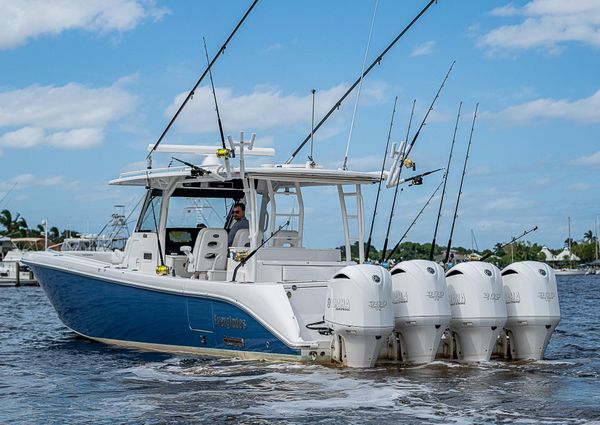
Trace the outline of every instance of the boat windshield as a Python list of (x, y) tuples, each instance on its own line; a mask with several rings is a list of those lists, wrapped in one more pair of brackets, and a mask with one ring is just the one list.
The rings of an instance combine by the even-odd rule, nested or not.
[(229, 211), (234, 202), (232, 198), (208, 198), (186, 197), (171, 197), (169, 204), (169, 211), (167, 217), (167, 228), (200, 228), (204, 227), (219, 228), (224, 228)]

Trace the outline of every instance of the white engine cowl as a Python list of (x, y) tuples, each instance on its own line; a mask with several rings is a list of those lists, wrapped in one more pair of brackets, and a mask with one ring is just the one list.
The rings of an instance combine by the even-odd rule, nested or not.
[(332, 358), (350, 367), (372, 367), (375, 363), (383, 345), (387, 340), (394, 327), (394, 318), (391, 297), (392, 288), (391, 277), (388, 271), (379, 266), (371, 265), (353, 265), (345, 267), (337, 272), (328, 284), (324, 319), (327, 326), (333, 330), (332, 347)]
[(448, 326), (456, 337), (458, 346), (457, 353), (459, 360), (468, 361), (488, 361), (499, 336), (506, 322), (507, 314), (504, 292), (500, 270), (492, 264), (483, 262), (469, 262), (458, 264), (446, 273), (446, 279), (452, 317)]
[(502, 276), (507, 306), (507, 321), (505, 328), (509, 337), (512, 358), (538, 360), (542, 358), (551, 336), (560, 319), (560, 310), (555, 273), (553, 269), (544, 263), (532, 261), (525, 261), (512, 264), (503, 269)]
[(402, 261), (391, 270), (392, 280), (392, 303), (394, 308), (395, 324), (395, 331), (398, 335), (401, 361), (411, 363), (427, 363), (433, 361), (437, 352), (443, 332), (447, 328), (451, 315), (447, 286), (443, 268), (434, 262), (423, 260)]

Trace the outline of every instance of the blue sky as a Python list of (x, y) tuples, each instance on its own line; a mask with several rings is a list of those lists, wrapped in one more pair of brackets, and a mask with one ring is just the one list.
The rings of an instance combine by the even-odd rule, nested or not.
[[(599, 215), (600, 127), (600, 5), (593, 0), (463, 1), (439, 0), (365, 79), (350, 147), (350, 168), (374, 171), (380, 167), (394, 96), (399, 97), (392, 140), (404, 140), (412, 99), (417, 99), (414, 128), (421, 120), (452, 60), (457, 63), (412, 154), (420, 172), (446, 164), (459, 101), (464, 101), (438, 242), (446, 243), (475, 103), (481, 103), (453, 242), (471, 247), (471, 228), (481, 249), (506, 240), (537, 224), (540, 228), (528, 240), (559, 248), (567, 236), (567, 217), (571, 216), (573, 237), (579, 239)], [(206, 65), (201, 37), (206, 37), (211, 57), (237, 22), (251, 1), (164, 1), (120, 0), (102, 1), (32, 0), (16, 2), (0, 0), (0, 200), (14, 186), (0, 207), (23, 214), (33, 227), (46, 216), (51, 224), (93, 232), (103, 227), (116, 203), (134, 204), (141, 195), (139, 189), (112, 187), (105, 184), (121, 172), (142, 167), (146, 146), (157, 139), (173, 112)], [(310, 129), (310, 89), (316, 89), (317, 120), (360, 74), (375, 1), (287, 1), (261, 0), (213, 69), (226, 134), (236, 135), (239, 131), (256, 132), (259, 144), (276, 148), (278, 161), (284, 161)], [(168, 143), (218, 143), (217, 125), (206, 80), (164, 142)], [(370, 62), (426, 4), (421, 0), (379, 0), (368, 58)], [(336, 168), (341, 166), (355, 99), (354, 94), (316, 135), (315, 156), (319, 163)], [(307, 242), (317, 246), (332, 246), (342, 242), (336, 214), (337, 195), (307, 193), (314, 206), (308, 210), (307, 224), (315, 230)], [(392, 231), (399, 237), (440, 181), (440, 174), (428, 178), (423, 186), (407, 188), (400, 197)], [(421, 243), (431, 239), (437, 205), (432, 205), (407, 237)], [(381, 245), (393, 193), (385, 190), (375, 233), (375, 245)], [(366, 189), (367, 212), (370, 216), (376, 187)]]

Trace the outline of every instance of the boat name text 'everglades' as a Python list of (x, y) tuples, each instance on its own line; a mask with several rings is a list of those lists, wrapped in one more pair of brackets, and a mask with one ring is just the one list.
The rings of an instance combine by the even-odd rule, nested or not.
[(214, 324), (216, 327), (234, 329), (241, 329), (243, 330), (247, 328), (246, 322), (244, 319), (228, 316), (224, 317), (222, 316), (214, 315)]

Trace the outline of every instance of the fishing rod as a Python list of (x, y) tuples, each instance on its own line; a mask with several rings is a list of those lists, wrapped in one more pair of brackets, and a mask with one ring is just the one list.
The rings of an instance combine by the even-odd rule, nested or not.
[[(212, 91), (218, 123), (221, 140), (223, 150), (226, 150), (225, 138), (222, 124), (216, 95), (212, 73), (210, 67), (208, 68)], [(204, 46), (207, 63), (210, 65), (206, 41), (204, 37), (203, 38)]]
[(394, 102), (393, 108), (387, 140), (380, 174), (380, 179), (378, 184), (378, 188), (373, 212), (367, 245), (365, 255), (365, 259), (368, 259), (372, 238), (372, 234), (374, 226), (375, 219), (377, 211), (381, 188), (381, 183), (383, 179), (383, 176), (390, 143), (391, 135), (396, 108), (398, 97), (396, 95)]
[(191, 176), (194, 177), (204, 176), (204, 175), (213, 173), (211, 171), (200, 167), (186, 161), (173, 157), (171, 159), (179, 162), (191, 168)]
[[(381, 261), (382, 262), (384, 258), (387, 248), (390, 229), (398, 193), (399, 184), (397, 184), (394, 190), (394, 194), (392, 204), (390, 211), (390, 216), (388, 222), (385, 238), (382, 252)], [(407, 134), (405, 140), (408, 140), (409, 135), (415, 108), (416, 100), (415, 98), (413, 101), (411, 112), (409, 119), (407, 130)], [(401, 144), (398, 154), (404, 159), (404, 150), (406, 149), (406, 145), (404, 141), (404, 145)], [(399, 164), (400, 170), (402, 169), (402, 163)], [(399, 174), (398, 177), (399, 180)]]
[(242, 258), (241, 258), (239, 263), (234, 269), (232, 278), (232, 282), (236, 280), (236, 276), (239, 268), (245, 265), (248, 260), (260, 249), (276, 235), (285, 227), (289, 226), (290, 222), (289, 220), (283, 224), (265, 240), (255, 249)]
[(444, 180), (442, 180), (422, 208), (399, 240), (395, 245), (388, 255), (385, 259), (385, 261), (389, 261), (390, 259), (399, 247), (402, 242), (408, 233), (419, 218), (425, 209), (429, 204), (436, 194), (442, 185)]
[(476, 120), (479, 103), (477, 103), (475, 109), (473, 117), (472, 125), (470, 133), (468, 145), (466, 154), (458, 192), (452, 224), (448, 243), (443, 263), (446, 264), (449, 258), (450, 254), (453, 233), (457, 217), (460, 199), (462, 192), (463, 183), (470, 151), (475, 122)]
[[(418, 14), (380, 54), (342, 96), (321, 120), (313, 130), (313, 133), (319, 129), (336, 110), (340, 108), (341, 104), (360, 82), (378, 63), (379, 65), (385, 55), (396, 43), (421, 17), (430, 7), (434, 3), (438, 0), (430, 0), (428, 3)], [(309, 133), (306, 137), (286, 161), (285, 164), (289, 164), (312, 137)]]
[(535, 232), (538, 228), (537, 224), (536, 226), (531, 229), (524, 231), (520, 236), (516, 237), (512, 237), (511, 241), (504, 244), (497, 248), (493, 251), (487, 254), (480, 259), (480, 261), (483, 261), (490, 257), (505, 247), (518, 240), (530, 233)]
[[(453, 68), (455, 61), (453, 61), (433, 99), (410, 144), (403, 149), (401, 149), (399, 153), (400, 157), (400, 161), (397, 178), (400, 179), (403, 167), (417, 169), (414, 161), (410, 160), (408, 156), (417, 141), (421, 131), (425, 125), (428, 117), (430, 114)], [(391, 222), (393, 217), (398, 190), (398, 186), (396, 186), (389, 219), (382, 255), (382, 260), (387, 248), (387, 244), (391, 227)], [(414, 107), (416, 100), (413, 103), (413, 112), (411, 112), (411, 121), (414, 111)], [(409, 132), (407, 132), (406, 141), (408, 141)], [(410, 122), (409, 124), (409, 131), (410, 129)]]
[(402, 184), (408, 181), (410, 181), (409, 186), (417, 185), (421, 185), (424, 183), (423, 182), (422, 178), (426, 176), (437, 172), (443, 170), (443, 168), (439, 168), (434, 170), (423, 173), (403, 179), (399, 180), (397, 184)]
[[(224, 52), (228, 44), (257, 3), (259, 0), (254, 0), (253, 2), (236, 26), (219, 50), (215, 55), (199, 78), (182, 103), (153, 147), (148, 154), (146, 159), (149, 160), (152, 154), (157, 148), (187, 103), (192, 97), (194, 95), (195, 91), (208, 73), (216, 61)], [(225, 149), (224, 155), (229, 155), (229, 152), (223, 144), (223, 149)]]
[(430, 261), (433, 261), (437, 233), (441, 215), (444, 199), (450, 166), (454, 148), (456, 135), (459, 122), (461, 109), (462, 105), (462, 100), (459, 105), (455, 127), (452, 140), (450, 152), (446, 169), (443, 182), (443, 186), (439, 208), (435, 226), (433, 238), (429, 258)]

